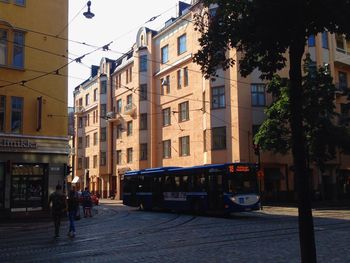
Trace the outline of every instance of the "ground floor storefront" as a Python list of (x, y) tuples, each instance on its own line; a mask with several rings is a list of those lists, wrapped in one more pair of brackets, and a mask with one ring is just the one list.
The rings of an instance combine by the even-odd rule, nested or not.
[(67, 153), (66, 140), (62, 138), (25, 137), (0, 137), (1, 142), (0, 145), (0, 211), (1, 217), (13, 217), (21, 213), (29, 213), (47, 210), (48, 198), (49, 194), (54, 191), (57, 184), (61, 184), (64, 189), (66, 188), (65, 175), (65, 168), (67, 164)]
[[(271, 202), (278, 202), (285, 203), (296, 202), (297, 198), (296, 185), (296, 181), (293, 166), (286, 164), (266, 163), (261, 166), (263, 172), (261, 177), (259, 177), (259, 189), (262, 195), (264, 201)], [(343, 201), (350, 200), (350, 170), (346, 169), (341, 169), (338, 165), (329, 165), (322, 171), (321, 171), (315, 167), (310, 168), (309, 172), (310, 172), (311, 187), (310, 192), (312, 201)]]

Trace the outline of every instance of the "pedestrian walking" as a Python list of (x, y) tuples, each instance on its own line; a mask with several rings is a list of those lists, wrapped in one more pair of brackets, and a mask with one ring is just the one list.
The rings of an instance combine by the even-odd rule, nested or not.
[(85, 187), (85, 190), (82, 192), (83, 202), (84, 217), (88, 217), (86, 216), (92, 217), (91, 211), (92, 205), (91, 194), (88, 189), (88, 187)]
[(62, 192), (62, 188), (61, 184), (56, 186), (56, 191), (51, 194), (49, 198), (49, 207), (52, 202), (52, 206), (51, 211), (54, 223), (55, 231), (55, 238), (59, 237), (59, 232), (62, 214), (63, 215), (66, 211), (67, 204), (66, 197)]
[(79, 201), (78, 194), (75, 190), (75, 187), (73, 187), (73, 189), (69, 192), (68, 199), (68, 203), (67, 201), (68, 207), (69, 226), (69, 229), (68, 236), (73, 237), (75, 237), (75, 222), (74, 222), (76, 218), (78, 209), (79, 209)]

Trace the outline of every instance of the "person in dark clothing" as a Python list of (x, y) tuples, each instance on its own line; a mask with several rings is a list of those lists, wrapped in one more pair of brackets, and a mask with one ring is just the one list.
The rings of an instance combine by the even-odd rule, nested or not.
[(68, 198), (68, 209), (69, 223), (70, 221), (68, 236), (73, 237), (75, 237), (75, 223), (74, 225), (75, 218), (77, 214), (77, 210), (79, 209), (79, 202), (78, 193), (76, 192), (74, 186), (73, 188), (70, 192)]
[(59, 231), (61, 219), (62, 215), (65, 213), (67, 205), (66, 200), (66, 196), (61, 192), (62, 188), (61, 184), (56, 186), (56, 191), (51, 194), (49, 198), (49, 207), (52, 202), (52, 206), (51, 210), (54, 222), (55, 230), (55, 238), (59, 237)]
[(91, 211), (92, 207), (91, 193), (89, 192), (88, 187), (85, 187), (85, 191), (82, 192), (83, 202), (84, 217), (88, 217), (86, 216), (92, 217)]

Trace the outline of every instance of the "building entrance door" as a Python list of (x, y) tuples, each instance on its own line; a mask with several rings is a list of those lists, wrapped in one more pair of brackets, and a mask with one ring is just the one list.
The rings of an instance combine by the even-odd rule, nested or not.
[(13, 165), (12, 169), (11, 184), (11, 211), (26, 211), (43, 210), (44, 206), (45, 187), (46, 176), (44, 167), (41, 165), (30, 165), (26, 164), (24, 165)]

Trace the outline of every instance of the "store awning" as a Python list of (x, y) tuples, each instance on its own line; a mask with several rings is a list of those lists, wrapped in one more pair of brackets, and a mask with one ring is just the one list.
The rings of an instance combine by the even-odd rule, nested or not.
[(75, 176), (72, 181), (71, 183), (77, 183), (79, 181), (79, 177), (77, 176)]

